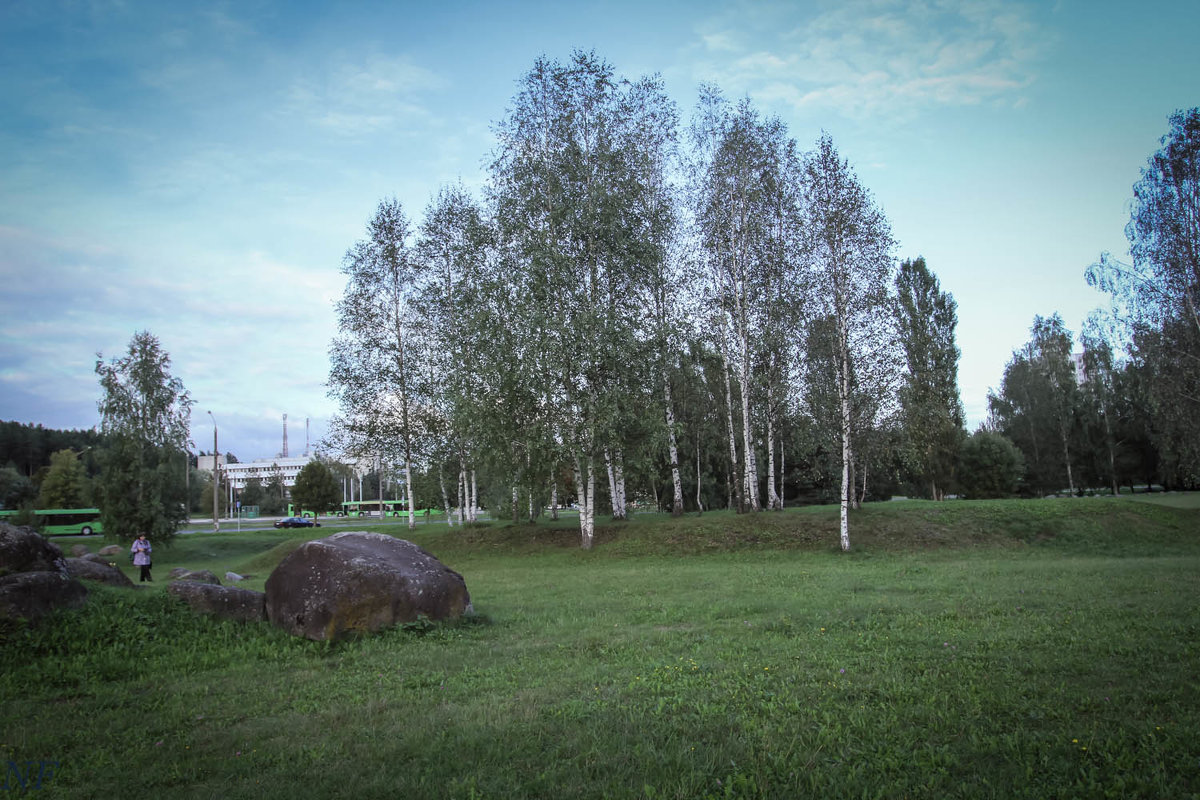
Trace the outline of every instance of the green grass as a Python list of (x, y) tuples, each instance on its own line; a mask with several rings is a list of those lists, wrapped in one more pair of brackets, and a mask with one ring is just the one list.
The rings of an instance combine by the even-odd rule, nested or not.
[[(415, 625), (331, 646), (293, 639), (267, 626), (242, 626), (195, 617), (155, 587), (135, 592), (97, 588), (86, 611), (60, 614), (37, 629), (10, 629), (0, 651), (0, 755), (14, 762), (51, 758), (62, 765), (40, 797), (567, 797), (710, 797), (1200, 797), (1200, 512), (1120, 500), (878, 504), (854, 515), (851, 554), (836, 553), (836, 509), (818, 508), (744, 517), (713, 513), (676, 520), (650, 515), (602, 528), (595, 551), (581, 552), (573, 523), (420, 531), (412, 537), (466, 577), (479, 616), (448, 625)], [(184, 536), (157, 553), (156, 576), (178, 564), (260, 575), (310, 532)], [(402, 525), (377, 528), (408, 536)]]

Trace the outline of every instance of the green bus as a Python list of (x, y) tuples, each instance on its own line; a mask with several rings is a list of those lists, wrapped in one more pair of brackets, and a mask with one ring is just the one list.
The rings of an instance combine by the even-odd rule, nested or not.
[(351, 501), (343, 502), (337, 514), (338, 516), (357, 517), (381, 516), (381, 504), (384, 516), (397, 517), (403, 516), (407, 517), (407, 511), (402, 501), (391, 501), (367, 500), (365, 501)]
[[(82, 509), (42, 509), (33, 511), (37, 527), (46, 535), (81, 535), (85, 536), (103, 533), (99, 508), (84, 508)], [(0, 520), (11, 522), (13, 518), (22, 513), (18, 510), (1, 510)]]

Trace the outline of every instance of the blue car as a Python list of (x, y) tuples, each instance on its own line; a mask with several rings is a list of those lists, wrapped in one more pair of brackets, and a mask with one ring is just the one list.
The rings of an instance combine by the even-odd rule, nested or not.
[(311, 519), (299, 517), (288, 517), (274, 522), (274, 528), (297, 528), (320, 527), (319, 523)]

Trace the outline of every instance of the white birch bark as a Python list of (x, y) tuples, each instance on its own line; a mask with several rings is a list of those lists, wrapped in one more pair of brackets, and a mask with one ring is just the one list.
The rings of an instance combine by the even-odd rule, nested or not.
[(722, 365), (725, 388), (726, 410), (726, 417), (730, 451), (730, 471), (734, 485), (731, 490), (736, 489), (737, 503), (739, 514), (744, 510), (743, 476), (739, 469), (737, 453), (735, 427), (733, 422), (731, 381), (729, 371), (729, 364), (724, 332), (722, 330), (721, 337)]
[(444, 509), (446, 516), (448, 526), (453, 528), (453, 515), (448, 493), (447, 492), (443, 469), (439, 463), (438, 473), (439, 483), (441, 491)]
[(663, 390), (667, 431), (668, 435), (669, 455), (673, 486), (673, 501), (672, 516), (680, 516), (683, 512), (683, 501), (681, 477), (675, 430), (675, 419), (672, 406), (669, 376), (664, 368), (663, 373)]
[(551, 495), (551, 516), (552, 520), (558, 520), (558, 505), (557, 482), (556, 478), (552, 473), (551, 482), (551, 486), (552, 490)]
[(774, 415), (771, 390), (768, 388), (767, 403), (767, 433), (768, 457), (768, 508), (772, 510), (781, 508), (775, 484), (775, 460)]
[(778, 496), (779, 508), (781, 511), (784, 507), (785, 485), (785, 451), (781, 437), (779, 443), (780, 457), (779, 491)]
[(478, 498), (476, 470), (471, 469), (471, 485), (469, 515), (470, 521), (473, 523), (477, 521)]
[(583, 549), (590, 549), (593, 543), (594, 535), (594, 510), (593, 503), (595, 488), (594, 459), (589, 458), (587, 469), (587, 483), (585, 484), (583, 478), (583, 467), (580, 459), (577, 455), (575, 459), (574, 472), (578, 489), (580, 529), (581, 533), (581, 544)]
[(457, 510), (459, 525), (462, 526), (465, 522), (465, 508), (467, 504), (466, 479), (465, 469), (460, 462), (460, 469), (457, 476), (458, 486), (457, 490), (458, 502), (458, 506)]
[(851, 482), (851, 464), (852, 460), (851, 431), (850, 364), (847, 338), (846, 321), (843, 315), (838, 321), (838, 338), (840, 367), (839, 384), (839, 394), (841, 417), (842, 473), (840, 520), (840, 546), (843, 551), (850, 550), (848, 516), (850, 497), (853, 490)]
[(616, 482), (613, 460), (610, 451), (606, 449), (604, 453), (607, 474), (609, 485), (610, 500), (613, 519), (620, 519), (620, 500)]

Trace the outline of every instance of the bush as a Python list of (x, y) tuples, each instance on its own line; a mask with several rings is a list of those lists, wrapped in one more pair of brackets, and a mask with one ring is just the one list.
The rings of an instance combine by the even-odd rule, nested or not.
[(970, 499), (983, 499), (1009, 497), (1014, 494), (1025, 469), (1023, 455), (1014, 444), (1001, 434), (980, 430), (964, 440), (960, 450), (959, 484), (964, 494)]

